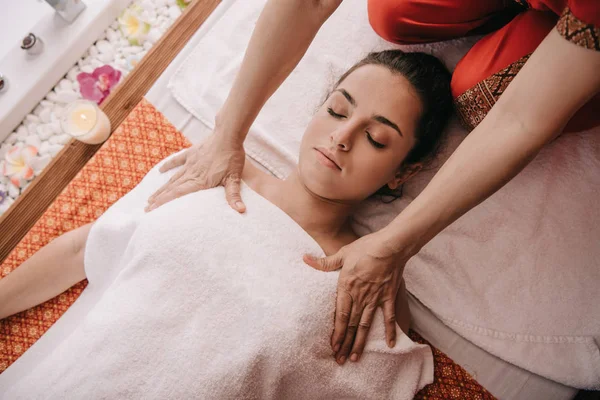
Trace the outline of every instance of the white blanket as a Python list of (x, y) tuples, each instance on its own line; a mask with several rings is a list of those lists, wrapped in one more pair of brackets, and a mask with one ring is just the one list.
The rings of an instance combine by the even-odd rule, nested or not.
[[(85, 268), (89, 281), (84, 295), (95, 294), (96, 301), (68, 332), (61, 318), (51, 330), (60, 330), (65, 339), (39, 359), (14, 383), (0, 380), (0, 399), (115, 399), (119, 398), (172, 399), (374, 398), (411, 399), (415, 392), (433, 380), (433, 358), (429, 347), (414, 343), (398, 329), (398, 342), (393, 350), (386, 346), (382, 313), (378, 312), (361, 362), (338, 366), (333, 359), (329, 341), (332, 330), (336, 286), (339, 273), (326, 273), (312, 269), (302, 262), (302, 253), (323, 254), (318, 244), (285, 213), (244, 184), (242, 191), (249, 211), (242, 215), (232, 211), (224, 200), (224, 189), (220, 188), (190, 194), (146, 214), (143, 210), (148, 196), (165, 183), (176, 170), (161, 175), (156, 165), (138, 186), (112, 206), (98, 219), (90, 232), (85, 252)], [(43, 347), (47, 345), (42, 337), (33, 347)], [(6, 373), (19, 366), (20, 359)]]
[[(408, 263), (406, 275), (407, 288), (449, 326), (461, 335), (496, 356), (535, 373), (570, 386), (600, 389), (600, 291), (598, 287), (600, 280), (600, 208), (597, 203), (600, 196), (600, 128), (589, 132), (562, 136), (548, 146), (520, 175), (492, 197), (442, 232)], [(474, 39), (415, 46), (395, 46), (380, 40), (368, 24), (366, 0), (345, 0), (319, 32), (303, 60), (265, 106), (250, 131), (246, 144), (247, 153), (279, 177), (285, 177), (296, 163), (300, 139), (312, 114), (338, 76), (369, 51), (398, 47), (412, 51), (421, 50), (437, 55), (452, 69)], [(171, 92), (187, 110), (210, 127), (229, 91), (257, 19), (266, 0), (236, 1), (200, 42), (170, 81)], [(355, 227), (361, 235), (385, 226), (418, 195), (435, 171), (420, 174), (406, 185), (403, 198), (390, 205), (372, 201), (355, 217)], [(438, 166), (464, 138), (467, 133), (455, 123), (450, 128), (450, 143)]]

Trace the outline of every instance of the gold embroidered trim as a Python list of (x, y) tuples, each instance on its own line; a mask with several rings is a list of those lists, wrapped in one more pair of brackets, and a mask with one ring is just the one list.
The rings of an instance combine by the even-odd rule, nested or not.
[(455, 105), (460, 119), (463, 125), (470, 131), (474, 129), (485, 117), (495, 103), (531, 55), (529, 54), (512, 63), (507, 67), (485, 79), (469, 89), (455, 99)]
[(563, 12), (556, 26), (557, 30), (563, 37), (571, 42), (583, 47), (586, 48), (600, 51), (600, 28), (582, 21), (572, 14), (571, 10), (567, 7)]

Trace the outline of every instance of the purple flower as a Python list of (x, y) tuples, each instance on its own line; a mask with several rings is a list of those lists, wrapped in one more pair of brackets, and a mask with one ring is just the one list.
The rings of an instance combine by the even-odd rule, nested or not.
[(94, 101), (98, 104), (101, 104), (110, 93), (112, 88), (119, 82), (122, 73), (109, 65), (105, 65), (95, 69), (92, 74), (83, 72), (77, 75), (77, 79), (80, 85), (80, 91), (83, 97), (83, 98)]

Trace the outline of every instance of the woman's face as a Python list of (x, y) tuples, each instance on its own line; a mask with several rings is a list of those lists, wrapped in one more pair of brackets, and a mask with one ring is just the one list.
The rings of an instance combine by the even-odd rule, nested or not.
[(404, 77), (381, 66), (366, 65), (358, 68), (346, 77), (315, 114), (304, 133), (299, 156), (299, 174), (305, 186), (312, 192), (324, 198), (348, 202), (360, 202), (388, 183), (392, 189), (407, 178), (399, 175), (401, 163), (415, 143), (415, 133), (421, 112), (421, 103), (413, 87)]

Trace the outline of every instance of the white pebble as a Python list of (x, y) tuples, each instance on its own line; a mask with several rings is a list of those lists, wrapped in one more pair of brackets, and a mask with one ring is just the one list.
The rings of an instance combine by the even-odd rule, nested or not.
[(26, 145), (30, 145), (35, 147), (37, 150), (40, 147), (42, 142), (41, 142), (40, 138), (36, 135), (30, 135), (24, 141)]
[(55, 144), (51, 144), (49, 147), (49, 153), (53, 156), (54, 156), (63, 149), (63, 145)]
[(52, 159), (49, 155), (43, 155), (45, 156), (40, 156), (35, 158), (32, 162), (32, 168), (34, 169), (34, 173), (37, 175), (42, 172), (45, 167), (49, 164)]
[(99, 50), (96, 46), (92, 45), (89, 49), (89, 55), (93, 57), (97, 56), (99, 54)]
[(91, 61), (91, 56), (86, 56), (78, 61), (78, 64), (81, 69), (83, 69), (84, 66), (90, 65)]
[(112, 44), (105, 40), (100, 40), (102, 41), (98, 41), (96, 44), (97, 49), (102, 53), (114, 52), (114, 48)]
[(40, 118), (43, 123), (47, 123), (51, 122), (51, 114), (52, 108), (48, 107), (44, 107), (44, 108), (40, 114)]
[(60, 122), (56, 121), (55, 122), (51, 122), (51, 123), (47, 125), (51, 130), (54, 134), (62, 134), (62, 128)]
[(37, 105), (39, 106), (36, 106), (32, 113), (37, 116), (39, 117), (41, 113), (44, 109), (44, 107), (40, 104)]
[(38, 136), (41, 140), (45, 141), (52, 137), (54, 134), (54, 132), (51, 126), (47, 125), (42, 125), (37, 128), (37, 132), (36, 132)]
[(143, 0), (140, 4), (140, 6), (146, 10), (152, 10), (155, 8), (155, 4), (150, 0)]
[(18, 140), (24, 141), (28, 135), (34, 135), (37, 133), (37, 129), (39, 125), (33, 123), (29, 125), (28, 130), (27, 130), (23, 132), (18, 132), (17, 137)]
[(165, 0), (155, 0), (153, 1), (155, 8), (159, 9), (157, 8), (165, 7), (167, 3), (167, 1)]
[(41, 145), (39, 149), (38, 149), (40, 154), (48, 154), (49, 152), (50, 145), (49, 142), (45, 141), (41, 144)]
[(64, 79), (59, 82), (58, 87), (61, 90), (71, 91), (73, 90), (73, 86), (71, 81), (66, 79)]
[(115, 22), (111, 23), (110, 28), (114, 30), (115, 30), (119, 29), (119, 25), (118, 21), (113, 21)]
[(129, 68), (128, 64), (126, 60), (121, 59), (115, 62), (118, 68), (121, 69), (127, 69)]
[[(69, 135), (65, 134), (63, 135), (56, 135), (49, 138), (51, 139), (47, 140), (52, 144), (64, 144), (68, 141)], [(67, 136), (66, 141), (64, 137), (64, 136)]]
[(98, 56), (99, 61), (100, 61), (106, 64), (111, 63), (114, 59), (114, 54), (112, 52), (102, 53)]
[(97, 59), (96, 60), (95, 58), (91, 60), (91, 66), (94, 68), (98, 68), (104, 65), (103, 64), (103, 63)]
[(14, 132), (8, 136), (6, 140), (6, 143), (13, 145), (17, 140), (17, 136), (16, 132)]
[(138, 52), (142, 51), (142, 47), (136, 46), (129, 46), (127, 47), (126, 47), (121, 50), (122, 54), (128, 55), (135, 54), (140, 53)]
[(72, 137), (70, 135), (66, 134), (62, 134), (54, 137), (58, 139), (56, 139), (58, 144), (63, 144), (61, 145), (67, 144)]
[(109, 42), (113, 43), (117, 42), (120, 38), (120, 36), (117, 31), (114, 30), (109, 28), (106, 33), (107, 33), (107, 38)]
[(167, 20), (159, 24), (158, 29), (160, 29), (162, 31), (166, 31), (169, 27), (171, 25), (171, 21)]
[(57, 94), (53, 91), (52, 91), (48, 93), (46, 97), (48, 101), (54, 102), (54, 103), (58, 102), (58, 98)]
[(176, 4), (176, 0), (167, 0), (167, 5), (172, 5)]
[(46, 108), (50, 108), (54, 107), (54, 103), (50, 101), (46, 100), (41, 100), (40, 105)]
[(147, 12), (146, 21), (152, 26), (154, 26), (156, 24), (158, 17), (157, 12), (154, 10), (150, 10), (148, 11)]
[[(0, 159), (4, 159), (5, 156), (9, 149), (12, 146), (7, 143), (2, 143), (4, 144), (0, 145)], [(1, 188), (0, 188), (0, 190), (5, 190)], [(0, 169), (1, 172), (3, 170), (1, 169)]]
[(169, 7), (168, 12), (169, 17), (174, 20), (178, 18), (181, 14), (181, 10), (178, 6), (174, 5)]
[(73, 89), (75, 91), (79, 93), (80, 91), (80, 85), (78, 81), (76, 81), (72, 83)]
[(67, 104), (72, 102), (78, 99), (79, 98), (78, 94), (73, 91), (68, 91), (64, 90), (66, 91), (58, 91), (57, 94), (57, 101), (63, 103)]
[(15, 132), (16, 132), (17, 135), (22, 136), (23, 134), (27, 135), (29, 133), (28, 131), (28, 127), (27, 127), (24, 125), (20, 125)]
[(9, 196), (15, 199), (19, 196), (20, 192), (19, 188), (18, 188), (10, 182), (9, 181), (8, 188), (8, 192)]
[(143, 49), (147, 51), (151, 49), (153, 45), (153, 43), (149, 41), (147, 41), (143, 43)]
[(54, 109), (51, 115), (51, 120), (52, 122), (57, 121), (59, 121), (63, 114), (64, 110), (64, 108), (58, 107)]
[(40, 123), (40, 121), (41, 121), (39, 117), (33, 114), (28, 114), (26, 117), (26, 121), (32, 123)]
[(89, 74), (93, 73), (94, 69), (91, 65), (84, 65), (81, 69), (82, 72), (89, 73)]
[(155, 43), (161, 38), (162, 34), (158, 29), (152, 29), (148, 34), (148, 41), (152, 42), (150, 43)]
[(67, 79), (69, 79), (71, 81), (75, 81), (77, 80), (77, 76), (80, 72), (80, 70), (78, 67), (74, 67), (70, 69), (67, 74)]

